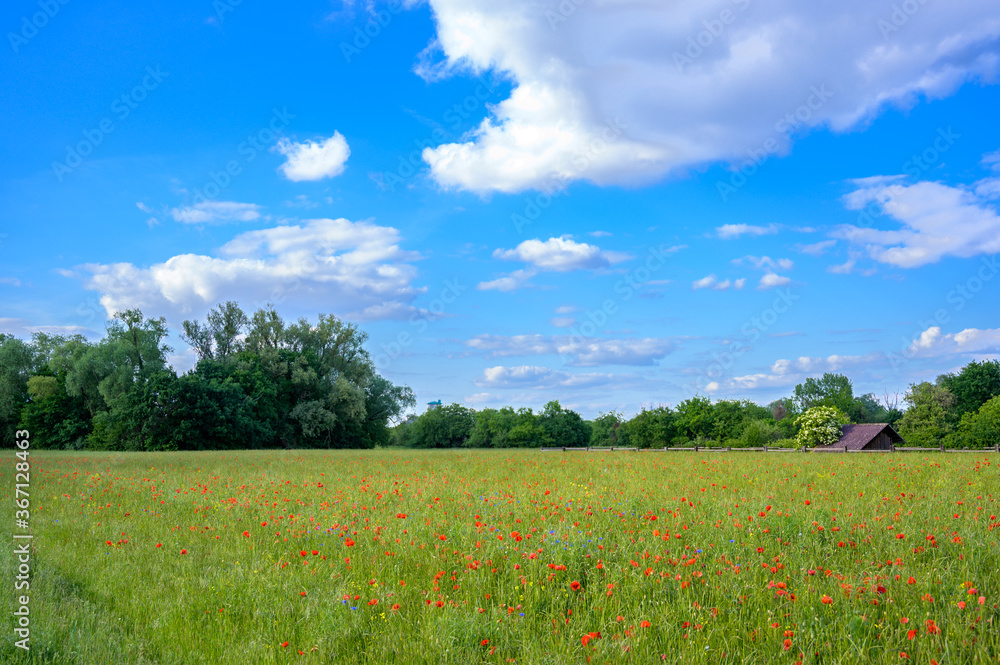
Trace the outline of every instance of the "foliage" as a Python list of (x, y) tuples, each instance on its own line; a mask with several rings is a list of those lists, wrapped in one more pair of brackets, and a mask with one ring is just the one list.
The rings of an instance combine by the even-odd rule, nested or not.
[(956, 427), (955, 408), (955, 396), (945, 387), (927, 382), (912, 385), (905, 398), (908, 408), (898, 422), (898, 431), (910, 446), (933, 446), (948, 445), (952, 440), (951, 436)]
[(834, 406), (813, 406), (795, 420), (795, 424), (799, 427), (799, 431), (795, 439), (798, 446), (813, 447), (833, 444), (840, 439), (842, 426), (850, 421), (845, 414)]
[(1000, 360), (971, 362), (956, 374), (946, 374), (938, 377), (937, 383), (954, 395), (955, 418), (961, 419), (964, 415), (974, 413), (983, 405), (996, 396), (1000, 395)]
[(772, 444), (782, 438), (780, 428), (771, 421), (762, 418), (749, 420), (743, 428), (739, 440), (740, 445), (747, 447), (761, 447)]
[(963, 436), (963, 442), (972, 447), (991, 447), (1000, 442), (1000, 396), (992, 398), (984, 404), (974, 413), (968, 412), (961, 418), (959, 428)]

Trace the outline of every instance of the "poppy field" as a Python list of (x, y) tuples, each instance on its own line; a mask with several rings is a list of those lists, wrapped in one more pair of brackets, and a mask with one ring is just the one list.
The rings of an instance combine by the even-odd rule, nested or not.
[[(10, 627), (0, 647), (2, 662), (75, 664), (458, 663), (1000, 663), (1000, 461), (995, 454), (822, 455), (818, 454), (546, 453), (535, 451), (426, 451), (376, 450), (147, 453), (36, 452), (32, 454), (31, 651), (16, 649)], [(12, 612), (15, 557), (9, 536), (2, 543), (6, 617)], [(13, 526), (13, 465), (4, 465), (4, 521)]]

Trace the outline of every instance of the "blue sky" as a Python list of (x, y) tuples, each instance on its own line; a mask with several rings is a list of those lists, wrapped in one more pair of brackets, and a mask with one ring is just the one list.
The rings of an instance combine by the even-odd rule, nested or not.
[[(997, 125), (1000, 18), (990, 2), (939, 3), (850, 1), (819, 7), (763, 0), (731, 0), (692, 4), (437, 0), (410, 3), (306, 2), (280, 8), (230, 0), (171, 3), (169, 7), (36, 0), (6, 3), (0, 13), (3, 140), (0, 144), (0, 331), (26, 336), (36, 330), (100, 336), (112, 312), (131, 307), (166, 318), (173, 329), (231, 298), (250, 310), (272, 301), (287, 320), (327, 312), (361, 324), (380, 372), (415, 389), (419, 403), (436, 399), (476, 406), (539, 406), (554, 398), (586, 415), (678, 402), (695, 394), (770, 402), (809, 376), (837, 370), (854, 379), (856, 392), (892, 392), (1000, 352), (996, 253), (1000, 248), (1000, 129)], [(195, 363), (192, 352), (174, 335), (172, 365), (183, 372)]]

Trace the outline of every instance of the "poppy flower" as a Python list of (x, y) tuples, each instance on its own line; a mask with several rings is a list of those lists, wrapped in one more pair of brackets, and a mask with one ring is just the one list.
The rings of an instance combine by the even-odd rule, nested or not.
[(250, 535), (249, 531), (244, 530), (243, 535), (245, 537), (249, 537)]
[(578, 581), (575, 581), (571, 582), (570, 586), (573, 591), (579, 591), (581, 587), (581, 585)]
[(187, 550), (186, 549), (182, 549), (180, 552), (181, 555), (185, 555), (187, 554)]
[(822, 595), (821, 602), (824, 604), (832, 604), (833, 600), (830, 596), (826, 595)]
[(651, 624), (648, 620), (644, 620), (640, 623), (640, 627), (644, 628), (648, 628), (652, 625)]

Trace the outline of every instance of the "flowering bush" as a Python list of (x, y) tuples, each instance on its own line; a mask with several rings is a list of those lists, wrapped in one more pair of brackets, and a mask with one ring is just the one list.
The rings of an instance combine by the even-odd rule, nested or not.
[(822, 445), (827, 445), (837, 442), (841, 435), (841, 427), (850, 421), (842, 411), (834, 407), (821, 406), (810, 408), (795, 420), (795, 425), (800, 428), (795, 440), (798, 445), (812, 447)]

